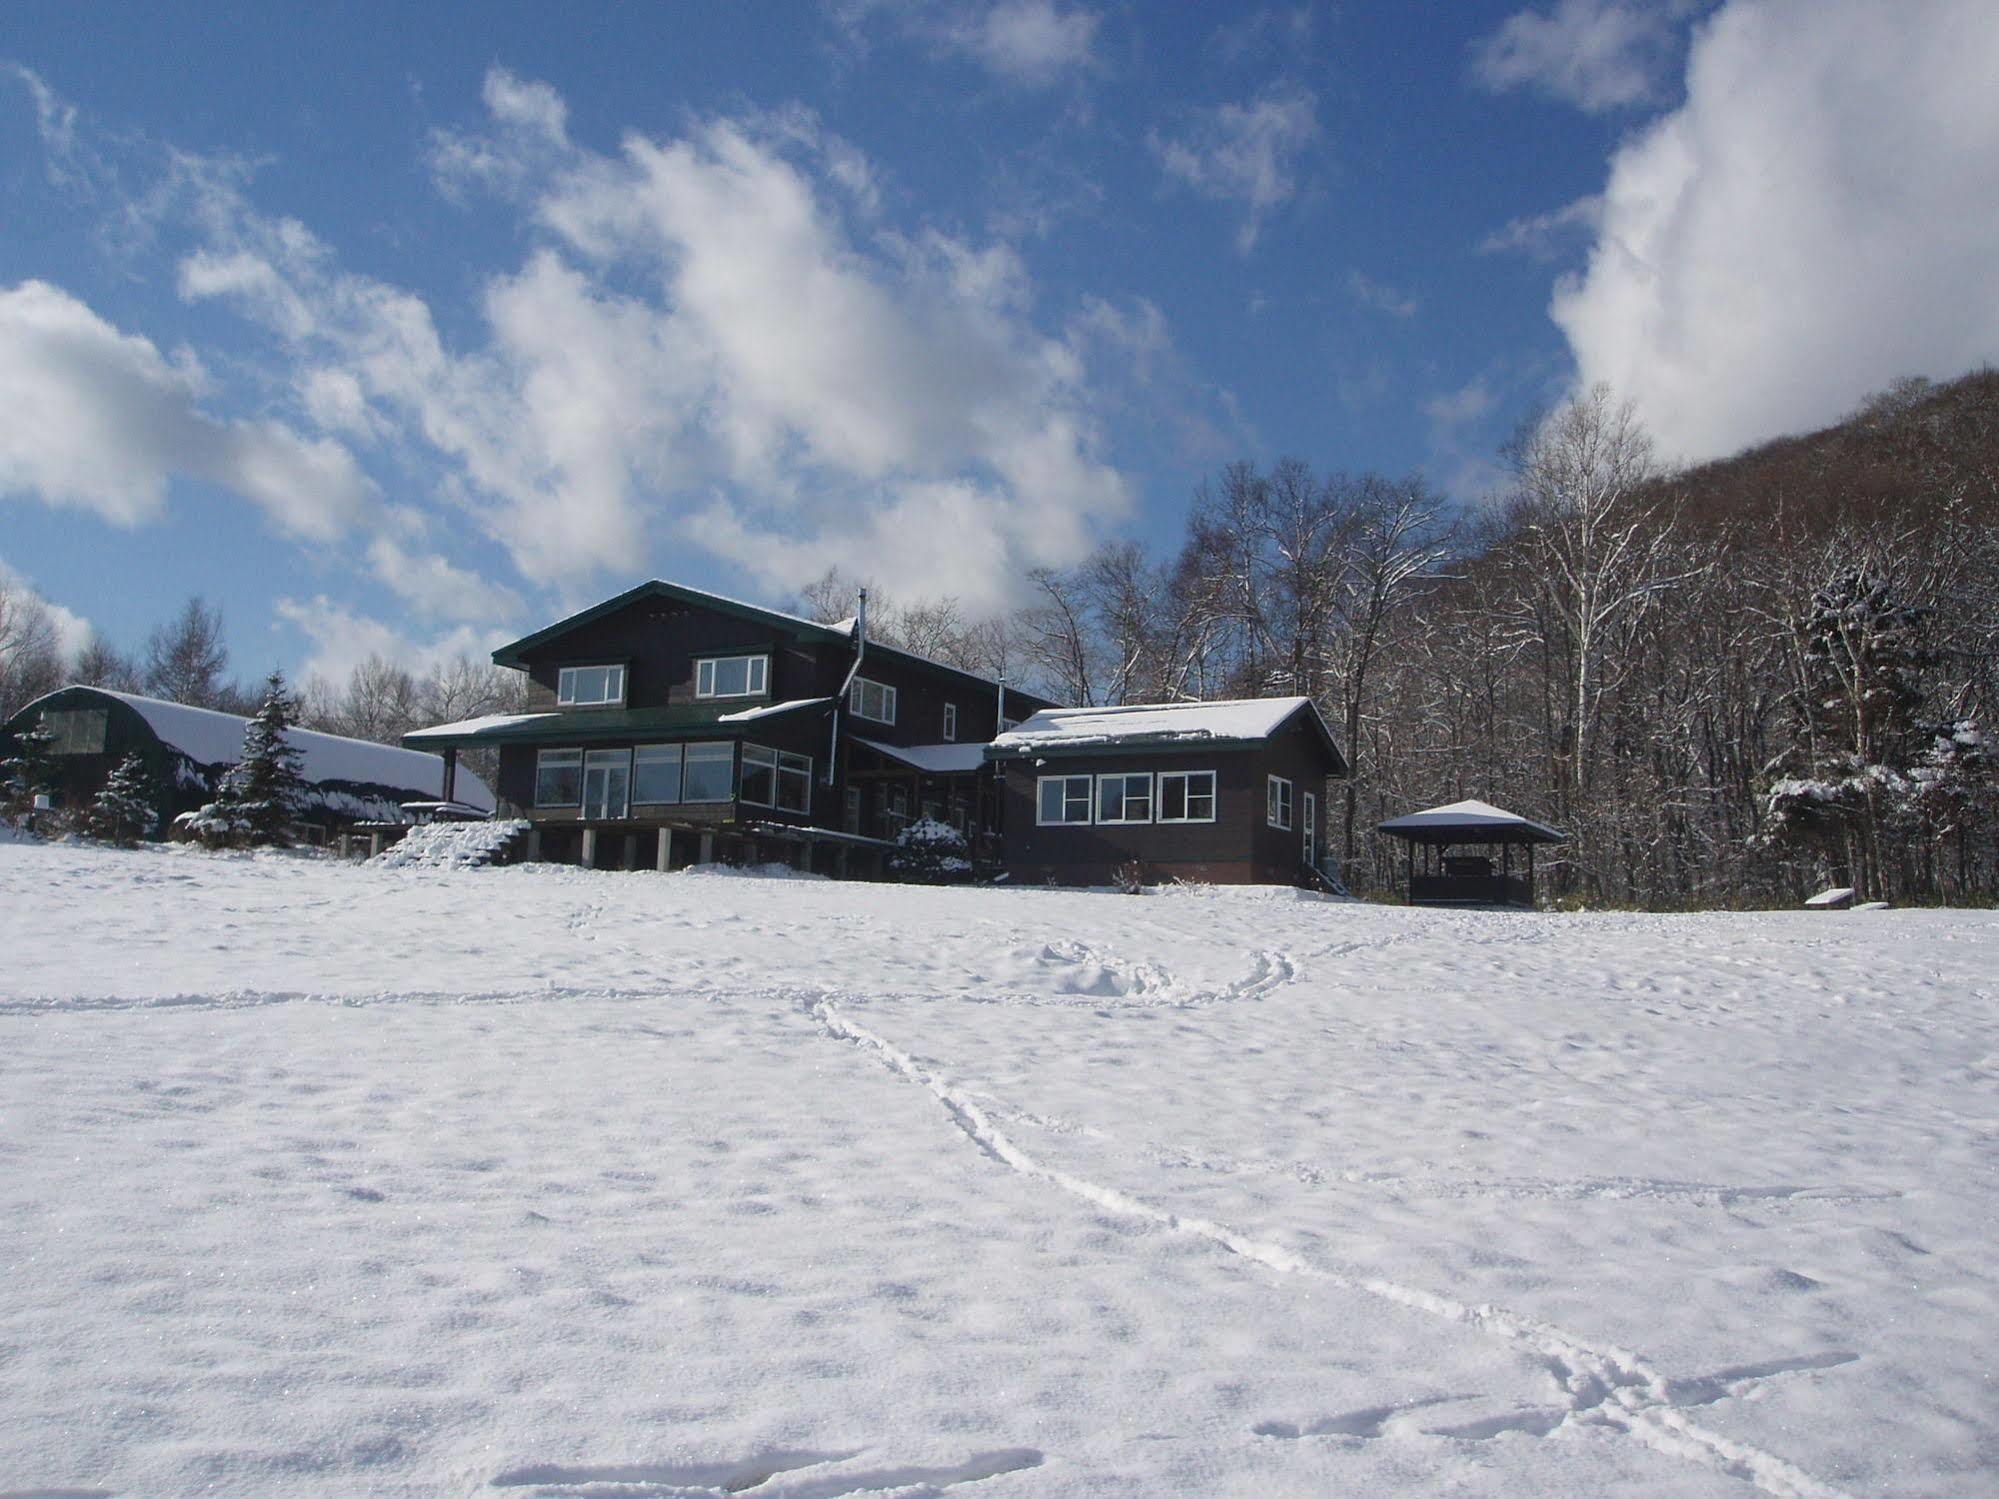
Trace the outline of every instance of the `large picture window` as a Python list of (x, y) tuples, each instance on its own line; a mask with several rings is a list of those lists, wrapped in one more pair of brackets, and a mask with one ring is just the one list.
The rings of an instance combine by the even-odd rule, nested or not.
[(849, 694), (849, 707), (855, 717), (879, 723), (892, 725), (896, 722), (897, 700), (897, 689), (865, 678), (855, 678)]
[(1092, 777), (1088, 775), (1039, 777), (1037, 791), (1037, 822), (1041, 825), (1089, 824), (1091, 820)]
[(1212, 771), (1163, 772), (1158, 775), (1156, 819), (1162, 823), (1214, 822), (1216, 814), (1216, 773)]
[(740, 796), (745, 803), (807, 813), (810, 807), (812, 764), (810, 757), (745, 743), (741, 757)]
[(625, 697), (626, 668), (622, 664), (564, 667), (558, 670), (558, 706), (600, 706), (621, 704)]
[(687, 744), (684, 749), (682, 801), (688, 803), (728, 802), (733, 795), (735, 747), (731, 742), (701, 742)]
[(741, 753), (740, 795), (743, 802), (766, 807), (775, 807), (778, 752), (772, 749), (752, 744), (744, 744)]
[(105, 753), (109, 712), (105, 710), (71, 710), (45, 713), (40, 722), (52, 737), (50, 752), (56, 755), (84, 755)]
[(582, 751), (578, 749), (544, 749), (537, 756), (535, 791), (535, 806), (540, 807), (571, 807), (580, 805), (582, 786)]
[(811, 757), (790, 753), (782, 753), (779, 758), (777, 796), (777, 804), (780, 809), (803, 813), (810, 812), (813, 771), (813, 763)]
[(702, 659), (696, 663), (696, 696), (701, 699), (758, 696), (767, 694), (769, 657), (759, 654)]
[(632, 801), (636, 804), (654, 805), (678, 803), (681, 799), (682, 745), (641, 745), (634, 750)]
[(1283, 830), (1290, 830), (1293, 825), (1293, 785), (1290, 780), (1270, 775), (1267, 779), (1267, 820), (1270, 826)]
[(1153, 776), (1149, 773), (1100, 775), (1097, 779), (1097, 822), (1101, 824), (1144, 823), (1152, 821)]

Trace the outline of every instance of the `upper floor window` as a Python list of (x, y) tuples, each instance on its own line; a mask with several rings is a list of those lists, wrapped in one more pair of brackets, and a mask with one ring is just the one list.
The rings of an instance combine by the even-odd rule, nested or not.
[(1212, 771), (1184, 771), (1180, 772), (1161, 772), (1158, 776), (1158, 797), (1157, 820), (1161, 822), (1214, 822), (1216, 814), (1216, 773)]
[(696, 664), (696, 697), (701, 699), (761, 696), (768, 692), (769, 655), (757, 654), (701, 659)]
[(1290, 830), (1293, 825), (1293, 785), (1290, 780), (1270, 775), (1267, 779), (1267, 820), (1270, 826), (1283, 830)]
[(101, 754), (105, 752), (108, 718), (107, 710), (74, 710), (44, 713), (40, 722), (52, 737), (50, 752), (56, 755), (74, 755)]
[(946, 741), (955, 741), (957, 737), (958, 712), (955, 703), (946, 703), (943, 708), (942, 738)]
[(625, 665), (606, 665), (563, 667), (559, 670), (557, 700), (559, 706), (601, 706), (622, 704), (625, 698), (626, 670)]
[(849, 705), (852, 712), (858, 718), (891, 725), (896, 721), (897, 689), (858, 676), (853, 682), (849, 695)]

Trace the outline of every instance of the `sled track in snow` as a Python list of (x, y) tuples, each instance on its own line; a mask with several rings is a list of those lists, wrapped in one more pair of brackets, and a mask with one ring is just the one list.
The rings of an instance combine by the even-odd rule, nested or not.
[[(1214, 1220), (1181, 1216), (1124, 1192), (1045, 1164), (1021, 1149), (969, 1094), (878, 1034), (845, 1016), (833, 999), (822, 993), (800, 997), (800, 1004), (828, 1036), (854, 1045), (892, 1072), (930, 1092), (955, 1125), (983, 1154), (1020, 1175), (1043, 1182), (1100, 1209), (1202, 1239), (1269, 1269), (1365, 1295), (1468, 1328), (1512, 1346), (1542, 1364), (1563, 1391), (1560, 1405), (1546, 1411), (1526, 1411), (1437, 1434), (1485, 1438), (1509, 1430), (1546, 1436), (1571, 1423), (1619, 1431), (1663, 1454), (1687, 1460), (1743, 1481), (1778, 1499), (1842, 1499), (1842, 1493), (1774, 1454), (1704, 1428), (1685, 1415), (1685, 1407), (1718, 1399), (1715, 1379), (1675, 1382), (1625, 1349), (1595, 1346), (1561, 1330), (1491, 1305), (1472, 1305), (1388, 1280), (1324, 1268), (1279, 1244), (1263, 1241)], [(1803, 1367), (1827, 1367), (1851, 1358), (1840, 1354), (1821, 1361), (1783, 1361), (1760, 1368), (1724, 1372), (1740, 1376), (1719, 1390), (1724, 1395), (1750, 1380)], [(1315, 1435), (1264, 1423), (1260, 1435)]]

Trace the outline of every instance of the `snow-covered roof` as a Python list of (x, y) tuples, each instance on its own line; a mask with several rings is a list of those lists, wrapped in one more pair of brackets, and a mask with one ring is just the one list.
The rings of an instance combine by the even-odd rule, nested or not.
[(1307, 697), (1291, 697), (1042, 710), (994, 739), (991, 746), (1004, 754), (1122, 745), (1137, 742), (1242, 742), (1268, 738), (1301, 709), (1310, 709), (1316, 719), (1318, 712)]
[(828, 696), (779, 702), (719, 715), (715, 721), (719, 723), (736, 723), (747, 722), (788, 713), (811, 707), (831, 704), (833, 699)]
[[(288, 741), (301, 752), (301, 773), (309, 783), (339, 781), (441, 796), (444, 761), (434, 754), (307, 730), (287, 730)], [(228, 713), (107, 689), (70, 687), (64, 693), (87, 692), (118, 701), (139, 715), (159, 740), (197, 764), (210, 767), (239, 762), (249, 719)], [(461, 767), (456, 776), (456, 797), (489, 812), (495, 806), (492, 794), (477, 777)]]
[(857, 737), (855, 742), (928, 774), (945, 774), (968, 773), (979, 769), (985, 757), (985, 745), (978, 743), (940, 743), (910, 746), (899, 746)]
[(1379, 823), (1376, 828), (1383, 833), (1427, 840), (1437, 840), (1448, 834), (1474, 836), (1485, 833), (1501, 840), (1507, 833), (1515, 836), (1507, 841), (1565, 842), (1565, 834), (1549, 825), (1525, 818), (1476, 799), (1468, 799), (1428, 809)]
[(562, 717), (557, 713), (524, 713), (487, 715), (467, 720), (431, 726), (410, 731), (403, 736), (405, 741), (444, 740), (454, 741), (496, 735), (502, 730), (529, 723)]

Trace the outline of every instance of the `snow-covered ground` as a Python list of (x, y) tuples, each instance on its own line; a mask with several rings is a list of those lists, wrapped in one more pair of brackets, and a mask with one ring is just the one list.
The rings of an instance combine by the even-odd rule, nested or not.
[(521, 868), (456, 872), (11, 844), (0, 846), (0, 1493), (748, 1495), (800, 1499), (883, 1491), (977, 1495), (1770, 1494), (1964, 1495), (1999, 1491), (1999, 1007), (1999, 918), (1987, 912), (1565, 917), (1405, 911), (1268, 891), (1178, 890), (1144, 897)]

